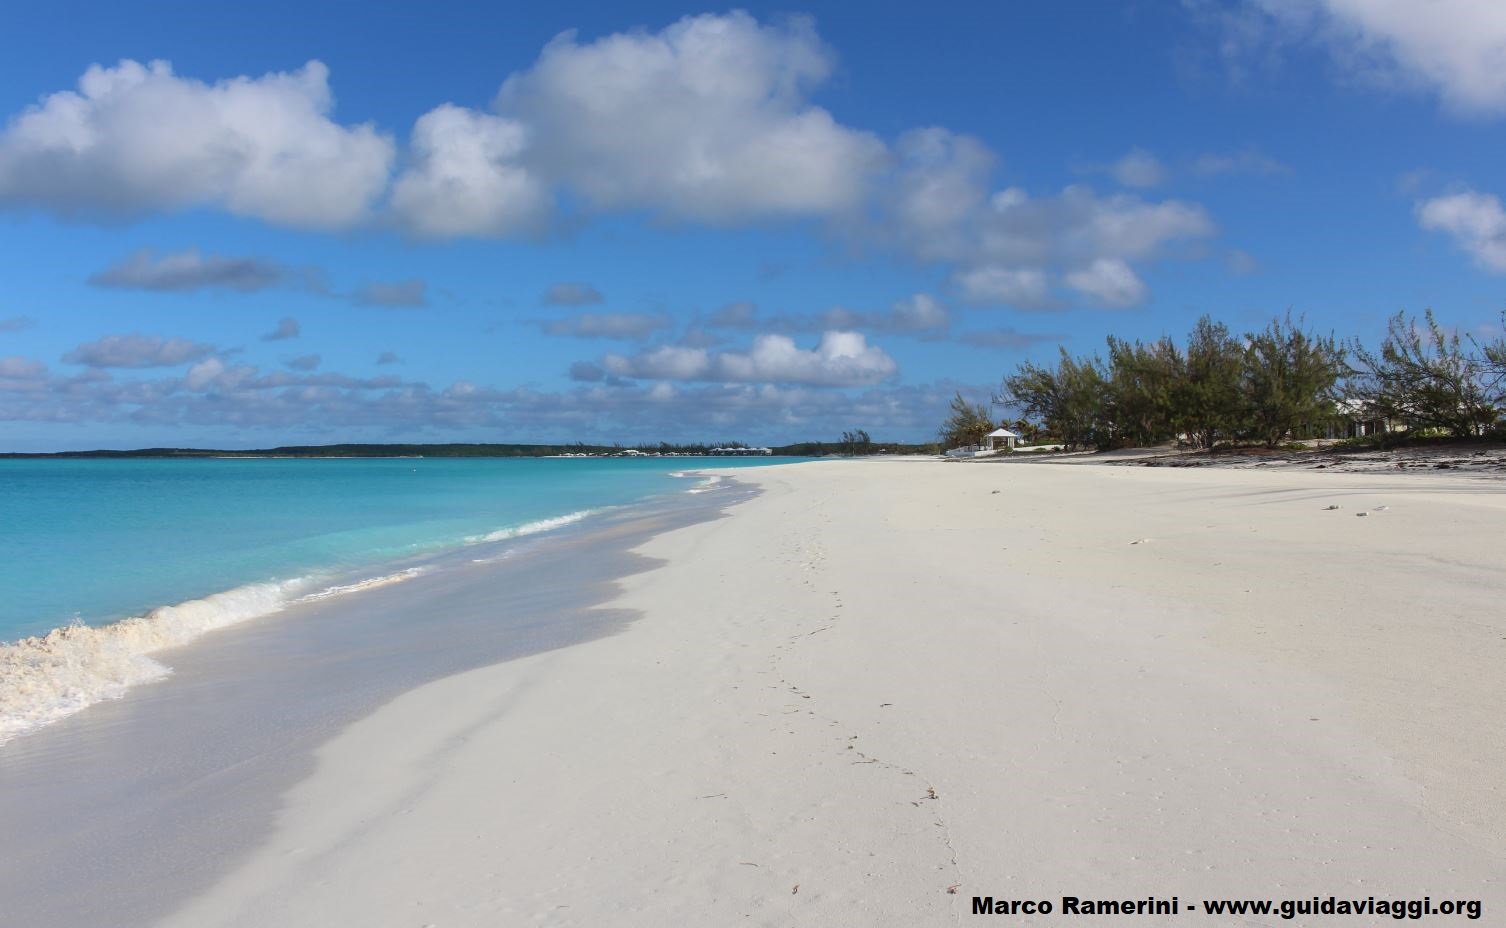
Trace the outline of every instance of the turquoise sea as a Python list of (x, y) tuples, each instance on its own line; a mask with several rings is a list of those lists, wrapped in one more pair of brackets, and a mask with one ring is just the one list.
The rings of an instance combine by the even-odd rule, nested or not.
[(779, 458), (511, 459), (394, 458), (390, 459), (0, 459), (0, 647), (0, 741), (166, 672), (145, 655), (188, 642), (207, 631), (277, 611), (290, 603), (403, 580), (427, 569), (426, 559), (465, 548), (555, 530), (599, 512), (665, 494), (692, 492), (705, 480), (687, 471), (789, 462)]

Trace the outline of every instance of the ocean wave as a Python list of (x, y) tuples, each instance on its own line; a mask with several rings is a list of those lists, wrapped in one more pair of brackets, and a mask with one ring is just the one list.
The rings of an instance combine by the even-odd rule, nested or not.
[(67, 717), (104, 700), (120, 698), (132, 687), (160, 680), (171, 674), (171, 668), (150, 656), (154, 653), (189, 643), (207, 633), (281, 611), (291, 604), (313, 602), (405, 581), (427, 572), (429, 568), (417, 567), (356, 582), (319, 588), (320, 578), (312, 576), (250, 584), (198, 599), (158, 608), (143, 615), (97, 627), (78, 623), (0, 646), (0, 746), (15, 737)]
[(412, 579), (429, 572), (433, 568), (427, 567), (413, 567), (391, 574), (371, 578), (348, 584), (331, 586), (322, 590), (299, 597), (295, 602), (301, 603), (318, 601), (342, 595), (390, 585)]
[(531, 522), (518, 526), (505, 528), (482, 535), (471, 536), (465, 540), (470, 543), (479, 543), (501, 541), (521, 536), (548, 531), (581, 521), (592, 515), (605, 511), (604, 508), (581, 510), (563, 515)]
[[(328, 585), (328, 578), (316, 576), (250, 584), (100, 626), (77, 623), (12, 643), (0, 643), (0, 746), (17, 736), (62, 719), (102, 701), (121, 697), (132, 687), (162, 679), (171, 674), (171, 668), (150, 656), (154, 653), (189, 643), (208, 632), (278, 612), (292, 604), (316, 602), (417, 578), (434, 568), (419, 566), (350, 583)], [(467, 543), (493, 542), (547, 531), (580, 521), (605, 509), (582, 510), (466, 538)]]
[(0, 644), (0, 745), (20, 734), (62, 719), (100, 701), (121, 697), (131, 687), (161, 679), (171, 672), (167, 666), (150, 658), (149, 654), (187, 643), (208, 632), (279, 611), (313, 582), (310, 578), (251, 584), (180, 604), (160, 607), (142, 615), (99, 627), (77, 623), (10, 644)]
[(685, 491), (694, 494), (707, 492), (719, 488), (719, 484), (723, 481), (721, 476), (709, 476), (700, 481), (697, 485)]

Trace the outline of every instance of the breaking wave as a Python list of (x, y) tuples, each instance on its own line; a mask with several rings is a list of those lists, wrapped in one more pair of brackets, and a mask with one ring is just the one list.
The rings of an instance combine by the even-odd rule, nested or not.
[(293, 603), (316, 601), (411, 579), (425, 572), (425, 568), (412, 568), (392, 574), (320, 589), (317, 577), (249, 584), (209, 596), (151, 610), (146, 614), (99, 627), (76, 623), (12, 643), (0, 644), (0, 744), (40, 727), (61, 720), (103, 700), (120, 698), (132, 687), (162, 679), (171, 674), (171, 668), (150, 656), (154, 653), (189, 643), (207, 633), (275, 613)]
[[(0, 746), (22, 734), (60, 720), (104, 700), (120, 698), (132, 687), (169, 677), (171, 668), (150, 655), (189, 643), (207, 633), (281, 611), (291, 604), (316, 602), (407, 581), (435, 569), (431, 566), (418, 566), (349, 583), (332, 584), (327, 576), (305, 576), (289, 580), (253, 583), (201, 598), (159, 608), (108, 625), (90, 626), (78, 621), (43, 635), (0, 644)], [(582, 510), (466, 538), (466, 544), (495, 542), (557, 529), (614, 507)], [(505, 559), (510, 551), (478, 561), (489, 562)]]
[(527, 523), (518, 526), (505, 528), (482, 535), (472, 536), (465, 540), (469, 543), (479, 543), (501, 541), (517, 537), (551, 530), (581, 521), (592, 515), (605, 511), (604, 508), (580, 510), (560, 516)]

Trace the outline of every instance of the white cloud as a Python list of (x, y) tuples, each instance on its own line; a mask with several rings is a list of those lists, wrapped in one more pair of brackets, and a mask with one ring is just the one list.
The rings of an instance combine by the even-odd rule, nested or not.
[(762, 25), (746, 13), (687, 17), (658, 32), (617, 33), (583, 45), (568, 31), (547, 44), (533, 68), (507, 78), (495, 102), (498, 113), (526, 124), (531, 134), (526, 162), (576, 192), (598, 209), (647, 209), (670, 218), (716, 222), (735, 222), (769, 216), (823, 215), (856, 207), (866, 195), (866, 181), (886, 157), (883, 144), (873, 135), (841, 126), (824, 110), (807, 102), (806, 93), (828, 77), (834, 62), (808, 19), (796, 18), (781, 26)]
[(602, 293), (590, 284), (578, 282), (559, 282), (550, 286), (543, 295), (543, 302), (548, 305), (561, 306), (575, 306), (601, 304), (604, 299)]
[(1049, 287), (1046, 272), (1039, 268), (1016, 268), (985, 265), (958, 272), (953, 280), (965, 301), (980, 304), (1007, 305), (1019, 308), (1042, 308), (1050, 304)]
[(1424, 229), (1444, 232), (1451, 236), (1458, 247), (1470, 254), (1481, 268), (1494, 273), (1506, 273), (1506, 210), (1498, 197), (1470, 190), (1427, 200), (1417, 204), (1417, 219)]
[(293, 370), (300, 371), (312, 371), (316, 369), (320, 366), (322, 359), (318, 353), (300, 356), (289, 359), (284, 362), (287, 367)]
[(808, 92), (826, 79), (834, 63), (809, 20), (797, 18), (782, 26), (763, 25), (744, 12), (686, 17), (656, 33), (633, 30), (582, 43), (569, 31), (548, 42), (532, 66), (505, 79), (490, 114), (446, 104), (420, 117), (412, 131), (413, 162), (395, 184), (392, 207), (407, 229), (422, 236), (505, 235), (540, 231), (553, 209), (555, 191), (566, 191), (589, 209), (600, 211), (644, 210), (669, 219), (731, 224), (771, 217), (825, 216), (858, 208), (869, 194), (869, 183), (888, 155), (877, 136), (841, 125), (807, 99)]
[(378, 365), (390, 365), (402, 363), (402, 358), (395, 353), (390, 351), (383, 351), (374, 362)]
[[(1055, 196), (1033, 197), (1017, 186), (989, 192), (988, 175), (994, 158), (978, 141), (936, 128), (907, 134), (897, 146), (898, 161), (879, 203), (879, 221), (848, 232), (910, 254), (923, 261), (951, 264), (951, 285), (966, 303), (1039, 309), (1062, 305), (1052, 294), (1052, 281), (1063, 273), (1090, 267), (1096, 260), (1109, 259), (1124, 264), (1162, 259), (1175, 244), (1215, 237), (1217, 228), (1202, 206), (1177, 200), (1151, 201), (1131, 192), (1102, 196), (1085, 186), (1072, 184)], [(1122, 178), (1146, 184), (1160, 166), (1147, 153), (1132, 152)]]
[(888, 215), (882, 226), (904, 247), (924, 260), (951, 260), (968, 249), (973, 224), (988, 195), (988, 176), (997, 159), (978, 139), (937, 127), (909, 131), (901, 136), (895, 145), (896, 167), (884, 185), (883, 204)]
[(230, 79), (211, 84), (177, 76), (167, 62), (138, 63), (127, 59), (114, 67), (91, 66), (80, 79), (77, 91), (53, 93), (11, 120), (0, 136), (0, 205), (41, 208), (65, 215), (132, 213), (210, 206), (284, 225), (327, 229), (347, 227), (363, 220), (386, 187), (394, 151), (392, 141), (369, 125), (344, 127), (328, 119), (333, 106), (326, 66), (313, 60), (296, 72)]
[(1159, 160), (1151, 153), (1141, 148), (1135, 147), (1110, 167), (1109, 172), (1119, 184), (1127, 187), (1144, 188), (1157, 186), (1165, 180), (1166, 170)]
[(558, 320), (549, 320), (540, 323), (541, 330), (548, 335), (582, 338), (630, 339), (641, 339), (672, 325), (672, 320), (667, 314), (627, 313), (582, 313)]
[(863, 334), (852, 332), (833, 331), (824, 333), (815, 349), (800, 349), (790, 337), (779, 335), (758, 335), (748, 352), (710, 352), (703, 348), (667, 345), (631, 356), (609, 354), (602, 359), (600, 368), (614, 377), (662, 380), (693, 380), (735, 383), (776, 383), (824, 386), (848, 386), (869, 385), (885, 381), (899, 372), (897, 363), (879, 347), (868, 345)]
[(65, 362), (100, 368), (145, 368), (175, 366), (207, 357), (216, 351), (214, 346), (179, 338), (168, 338), (131, 334), (106, 336), (93, 342), (85, 343), (62, 357)]
[(895, 303), (891, 309), (889, 318), (893, 329), (899, 331), (923, 331), (943, 329), (950, 324), (950, 314), (945, 305), (929, 294), (918, 293)]
[(151, 250), (138, 251), (112, 266), (90, 276), (89, 283), (100, 287), (168, 292), (191, 292), (203, 288), (221, 287), (244, 292), (253, 292), (276, 286), (284, 281), (287, 272), (279, 265), (253, 258), (235, 258), (212, 255), (204, 258), (197, 249), (191, 248), (182, 252), (170, 253), (157, 258)]
[(1506, 6), (1497, 0), (1332, 0), (1245, 0), (1244, 10), (1264, 18), (1263, 24), (1243, 18), (1239, 33), (1225, 36), (1237, 54), (1242, 47), (1277, 41), (1307, 41), (1328, 50), (1343, 73), (1354, 79), (1390, 86), (1409, 85), (1435, 91), (1450, 108), (1464, 113), (1506, 114)]
[(232, 391), (240, 388), (255, 376), (257, 370), (251, 365), (229, 365), (221, 357), (210, 357), (191, 366), (183, 377), (184, 385), (190, 390), (200, 392), (223, 391)]
[(0, 332), (14, 332), (26, 330), (36, 326), (36, 320), (28, 316), (17, 316), (0, 319)]
[(412, 165), (398, 180), (392, 193), (392, 208), (406, 229), (422, 237), (491, 236), (536, 232), (543, 228), (554, 205), (547, 183), (518, 161), (527, 146), (528, 129), (517, 121), (445, 104), (423, 115), (414, 125), (411, 142)]
[(1071, 271), (1064, 276), (1067, 286), (1091, 297), (1099, 303), (1113, 307), (1123, 307), (1135, 305), (1144, 301), (1148, 295), (1148, 289), (1126, 262), (1116, 258), (1098, 258), (1086, 267)]

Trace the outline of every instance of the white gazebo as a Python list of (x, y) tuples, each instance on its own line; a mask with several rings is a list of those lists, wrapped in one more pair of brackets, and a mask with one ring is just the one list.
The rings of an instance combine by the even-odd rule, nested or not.
[(1008, 449), (1015, 449), (1017, 441), (1021, 436), (1004, 428), (1000, 428), (988, 433), (985, 437), (988, 443), (987, 447), (991, 450), (997, 451), (1002, 447)]

